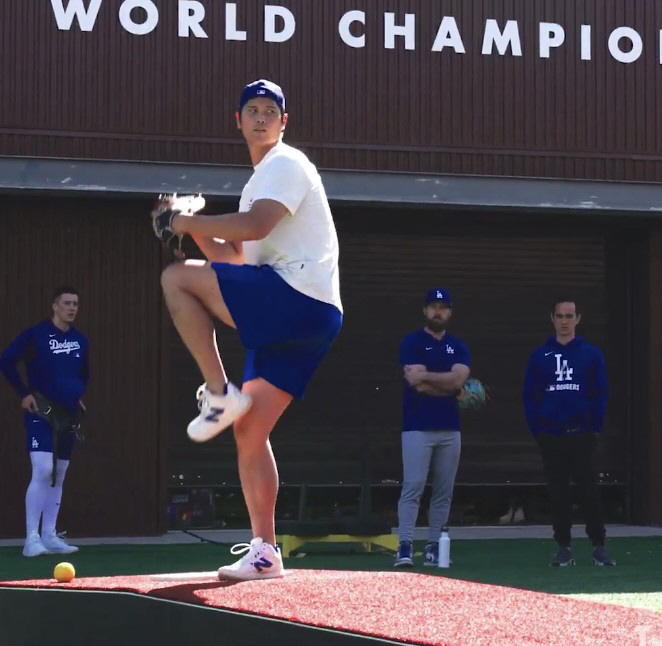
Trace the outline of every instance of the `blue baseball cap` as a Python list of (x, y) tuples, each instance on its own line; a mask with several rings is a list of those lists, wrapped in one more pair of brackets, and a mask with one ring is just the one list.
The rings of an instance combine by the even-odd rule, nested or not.
[(279, 106), (281, 113), (285, 113), (285, 99), (284, 94), (280, 86), (266, 79), (260, 79), (246, 85), (241, 94), (239, 104), (239, 113), (249, 100), (256, 98), (267, 98), (271, 99)]
[(450, 307), (452, 307), (452, 298), (449, 292), (442, 288), (437, 288), (427, 291), (425, 299), (424, 304), (427, 305), (433, 302), (440, 301), (446, 303)]

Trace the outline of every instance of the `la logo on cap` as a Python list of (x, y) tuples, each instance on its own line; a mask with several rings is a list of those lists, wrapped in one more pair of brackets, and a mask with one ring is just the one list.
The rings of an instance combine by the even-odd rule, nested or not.
[(438, 299), (443, 300), (444, 298), (444, 296), (441, 291), (437, 290), (437, 291), (436, 295)]

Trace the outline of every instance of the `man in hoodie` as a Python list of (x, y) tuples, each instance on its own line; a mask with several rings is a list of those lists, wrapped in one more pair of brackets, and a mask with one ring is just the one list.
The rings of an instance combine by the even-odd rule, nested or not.
[(543, 345), (534, 350), (530, 357), (524, 381), (523, 398), (527, 422), (539, 445), (548, 483), (554, 535), (558, 548), (550, 564), (554, 566), (575, 565), (571, 550), (571, 479), (576, 484), (586, 521), (586, 533), (593, 545), (593, 563), (602, 567), (615, 565), (605, 546), (605, 533), (598, 486), (597, 463), (597, 442), (605, 417), (607, 398), (607, 379), (604, 359), (600, 350), (576, 335), (576, 328), (582, 318), (573, 299), (559, 299), (552, 305), (551, 320), (556, 333)]

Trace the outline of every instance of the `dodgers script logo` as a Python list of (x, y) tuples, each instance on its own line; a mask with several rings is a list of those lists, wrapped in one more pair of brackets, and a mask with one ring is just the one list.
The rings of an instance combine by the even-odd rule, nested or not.
[(55, 339), (51, 339), (49, 342), (49, 347), (53, 354), (57, 354), (64, 353), (69, 354), (70, 352), (80, 350), (80, 343), (77, 341), (67, 341), (59, 342)]

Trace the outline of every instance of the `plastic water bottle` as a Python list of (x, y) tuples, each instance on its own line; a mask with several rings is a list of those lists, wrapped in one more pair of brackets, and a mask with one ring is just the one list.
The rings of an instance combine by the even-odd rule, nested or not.
[(450, 539), (448, 529), (445, 525), (441, 530), (439, 541), (438, 554), (439, 552), (438, 561), (438, 567), (443, 568), (448, 568), (450, 565)]

